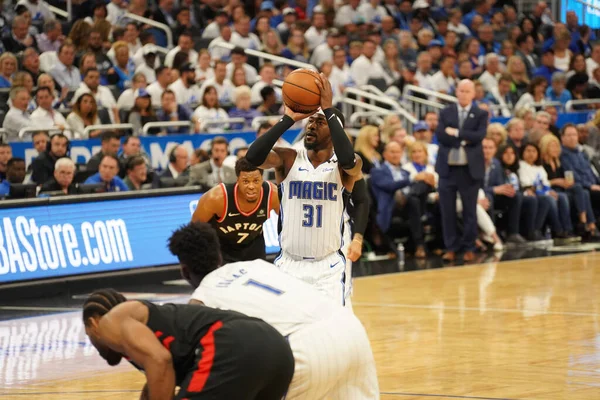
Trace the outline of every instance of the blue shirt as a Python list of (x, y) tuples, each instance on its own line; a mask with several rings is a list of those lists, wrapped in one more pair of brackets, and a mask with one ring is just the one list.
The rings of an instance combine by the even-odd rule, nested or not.
[(102, 183), (106, 184), (107, 192), (114, 192), (127, 191), (129, 190), (126, 184), (117, 176), (112, 179), (107, 185), (101, 178), (100, 173), (96, 173), (88, 178), (84, 183), (87, 184), (95, 184)]
[(1, 182), (0, 183), (0, 196), (7, 196), (10, 192), (10, 183), (7, 181), (9, 180), (5, 180)]
[(565, 171), (573, 171), (575, 182), (586, 188), (599, 183), (598, 179), (594, 174), (591, 168), (590, 162), (586, 158), (583, 152), (581, 152), (577, 149), (570, 149), (562, 146), (562, 152), (560, 158), (562, 166)]
[[(191, 121), (192, 113), (188, 108), (182, 105), (178, 105), (177, 108), (178, 121)], [(186, 126), (179, 127), (167, 127), (166, 129), (168, 134), (180, 134), (178, 133), (186, 134), (190, 133), (190, 128)], [(157, 112), (157, 117), (158, 121), (170, 121), (170, 115), (165, 113), (161, 108)]]
[(539, 67), (534, 71), (532, 76), (541, 76), (545, 78), (549, 83), (551, 82), (552, 74), (555, 72), (564, 72), (561, 70), (559, 70), (555, 68), (554, 67), (550, 68), (544, 65), (543, 65)]
[[(475, 9), (469, 13), (463, 16), (462, 23), (465, 25), (470, 29), (471, 29), (472, 21), (476, 15), (479, 15)], [(488, 15), (481, 15), (484, 20), (484, 23), (490, 23), (491, 21), (491, 17), (488, 13)]]
[(0, 76), (0, 88), (11, 88), (12, 85), (10, 81), (5, 78), (4, 76)]
[(546, 96), (550, 101), (555, 102), (559, 102), (564, 105), (569, 101), (572, 100), (572, 96), (570, 92), (568, 90), (564, 89), (560, 95), (557, 95), (553, 88), (549, 86), (546, 91)]

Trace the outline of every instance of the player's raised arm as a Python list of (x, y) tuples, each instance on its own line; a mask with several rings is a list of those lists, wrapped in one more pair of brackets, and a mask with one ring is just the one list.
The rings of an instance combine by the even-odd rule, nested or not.
[[(299, 113), (292, 111), (289, 107), (285, 106), (285, 115), (270, 129), (264, 134), (258, 138), (252, 143), (247, 152), (246, 157), (250, 163), (263, 169), (274, 168), (281, 168), (284, 164), (285, 151), (272, 151), (273, 147), (280, 138), (288, 129), (292, 127), (294, 123), (309, 116), (310, 114)], [(289, 152), (293, 152), (293, 150), (285, 149)]]
[(351, 176), (357, 176), (361, 173), (362, 161), (358, 155), (355, 155), (352, 144), (345, 133), (342, 121), (343, 117), (340, 111), (333, 107), (333, 93), (329, 80), (321, 73), (320, 75), (321, 79), (315, 79), (315, 83), (319, 87), (321, 95), (321, 108), (327, 120), (335, 153), (337, 157), (339, 164), (346, 173)]

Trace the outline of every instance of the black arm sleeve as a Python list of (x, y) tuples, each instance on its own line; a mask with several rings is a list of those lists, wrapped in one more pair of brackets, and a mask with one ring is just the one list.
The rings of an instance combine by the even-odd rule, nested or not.
[(337, 117), (333, 108), (330, 108), (323, 111), (327, 119), (327, 121), (330, 131), (335, 153), (338, 159), (339, 165), (345, 170), (350, 170), (355, 166), (356, 161), (352, 145), (346, 134), (340, 121)]
[(370, 207), (370, 203), (366, 181), (363, 178), (355, 182), (351, 197), (354, 206), (352, 214), (353, 222), (353, 234), (359, 234), (364, 235), (367, 225)]
[(273, 147), (282, 135), (295, 123), (293, 119), (286, 115), (284, 115), (279, 122), (270, 129), (263, 135), (255, 140), (249, 148), (246, 155), (246, 159), (252, 164), (258, 166), (264, 163)]

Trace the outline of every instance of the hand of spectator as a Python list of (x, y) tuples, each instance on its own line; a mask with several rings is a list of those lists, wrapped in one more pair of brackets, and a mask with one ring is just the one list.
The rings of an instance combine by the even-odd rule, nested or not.
[(433, 174), (429, 173), (425, 173), (425, 177), (424, 180), (429, 186), (434, 187), (435, 187), (435, 177)]
[(290, 108), (286, 105), (284, 105), (284, 113), (295, 121), (297, 122), (298, 121), (306, 118), (313, 114), (314, 113), (301, 113), (295, 112)]
[(424, 172), (419, 172), (421, 173), (417, 173), (414, 177), (414, 181), (425, 181), (426, 175), (426, 173)]
[(33, 39), (31, 35), (28, 35), (24, 41), (22, 42), (25, 46), (30, 47), (33, 45)]
[(490, 203), (488, 199), (484, 197), (484, 198), (478, 200), (478, 203), (486, 210), (488, 210), (490, 207)]
[(563, 188), (567, 189), (570, 188), (575, 185), (575, 184), (574, 180), (570, 180), (564, 179), (564, 184)]
[(551, 190), (548, 193), (548, 195), (556, 200), (558, 199), (558, 195), (555, 191)]
[(58, 35), (57, 41), (60, 41), (58, 42), (63, 43), (65, 41), (66, 37), (65, 35), (60, 35), (59, 37)]
[(530, 188), (531, 189), (527, 189), (524, 191), (524, 195), (532, 197), (535, 197), (535, 192)]
[(505, 184), (494, 187), (493, 190), (494, 194), (501, 195), (509, 197), (513, 197), (515, 195), (515, 191), (513, 186), (509, 184)]
[(323, 111), (333, 106), (333, 94), (331, 84), (322, 72), (320, 75), (320, 79), (315, 79), (315, 83), (320, 90), (321, 98), (321, 107)]
[(592, 191), (600, 191), (600, 185), (594, 184), (596, 185), (591, 185), (590, 188)]
[(67, 96), (69, 91), (69, 87), (65, 86), (66, 87), (62, 87), (61, 91), (61, 95), (60, 97), (61, 103)]
[(446, 127), (445, 131), (448, 135), (458, 137), (458, 132), (459, 132), (457, 128)]

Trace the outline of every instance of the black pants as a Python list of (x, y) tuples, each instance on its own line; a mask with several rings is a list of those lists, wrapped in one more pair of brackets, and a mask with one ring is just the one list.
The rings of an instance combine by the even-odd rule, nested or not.
[(289, 343), (272, 327), (261, 320), (248, 318), (224, 323), (216, 322), (201, 340), (196, 352), (193, 369), (188, 374), (180, 386), (181, 387), (176, 399), (203, 400), (233, 399), (238, 400), (281, 400), (286, 393), (293, 376), (295, 363)]

